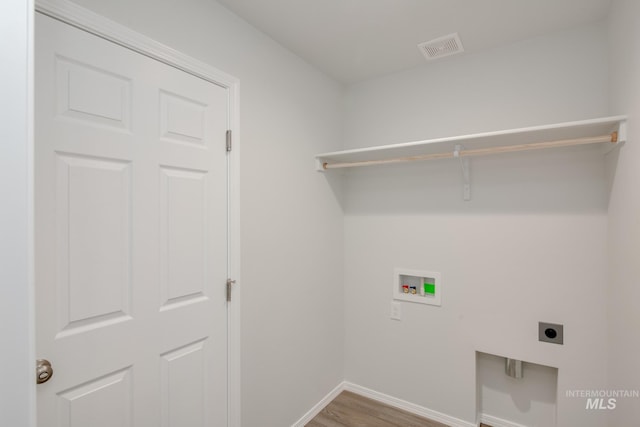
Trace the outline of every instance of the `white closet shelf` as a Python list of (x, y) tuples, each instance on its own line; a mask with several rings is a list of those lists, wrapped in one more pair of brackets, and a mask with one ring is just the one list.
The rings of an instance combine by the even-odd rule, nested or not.
[(335, 169), (447, 158), (458, 158), (560, 147), (590, 144), (601, 144), (612, 148), (620, 145), (626, 141), (626, 116), (613, 116), (579, 121), (459, 136), (404, 143), (325, 153), (316, 155), (316, 167), (319, 172)]

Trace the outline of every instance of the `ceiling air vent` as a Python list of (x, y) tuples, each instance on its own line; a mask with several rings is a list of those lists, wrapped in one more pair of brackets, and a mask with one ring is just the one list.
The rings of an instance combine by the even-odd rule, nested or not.
[(418, 44), (418, 47), (428, 61), (451, 55), (463, 52), (464, 50), (463, 46), (457, 33), (448, 35), (429, 41)]

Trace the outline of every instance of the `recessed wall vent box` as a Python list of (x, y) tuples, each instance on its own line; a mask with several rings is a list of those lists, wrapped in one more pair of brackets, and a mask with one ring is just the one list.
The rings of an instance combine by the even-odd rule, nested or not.
[(396, 268), (394, 272), (393, 299), (397, 300), (440, 306), (441, 302), (442, 281), (440, 273), (431, 271), (421, 271)]

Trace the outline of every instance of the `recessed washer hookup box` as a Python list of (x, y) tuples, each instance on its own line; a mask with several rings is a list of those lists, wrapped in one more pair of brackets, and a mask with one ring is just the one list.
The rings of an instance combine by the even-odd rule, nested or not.
[(394, 272), (393, 299), (397, 300), (437, 306), (441, 306), (442, 281), (440, 272), (415, 270), (396, 268)]

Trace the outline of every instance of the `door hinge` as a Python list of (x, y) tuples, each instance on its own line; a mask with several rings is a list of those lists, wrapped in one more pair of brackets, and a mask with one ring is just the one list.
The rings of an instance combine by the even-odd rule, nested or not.
[(236, 281), (229, 278), (228, 277), (226, 284), (226, 298), (227, 302), (230, 302), (231, 300), (232, 285), (236, 283)]
[(232, 151), (232, 130), (227, 130), (226, 133), (226, 151), (228, 152)]

